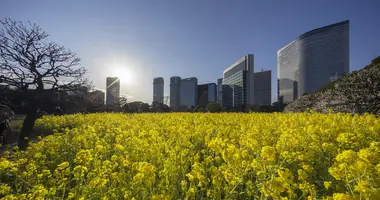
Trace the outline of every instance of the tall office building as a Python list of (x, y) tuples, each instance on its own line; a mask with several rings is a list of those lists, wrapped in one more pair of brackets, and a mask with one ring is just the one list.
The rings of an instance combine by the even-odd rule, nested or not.
[(223, 76), (222, 93), (222, 97), (223, 107), (228, 108), (247, 108), (250, 106), (254, 105), (254, 56), (251, 54), (247, 54), (249, 55), (243, 57), (225, 70), (224, 69)]
[(164, 79), (161, 77), (155, 77), (153, 81), (153, 102), (159, 103), (163, 103), (164, 101)]
[(174, 110), (177, 110), (180, 105), (180, 97), (181, 81), (181, 77), (175, 76), (174, 76), (170, 78), (170, 108)]
[(278, 51), (277, 60), (278, 58), (278, 101), (290, 102), (296, 99), (305, 93), (312, 93), (317, 91), (331, 81), (338, 79), (346, 73), (349, 73), (349, 20), (341, 22), (312, 30), (301, 35), (295, 40)]
[(198, 105), (202, 106), (206, 106), (208, 103), (217, 101), (217, 87), (215, 83), (208, 83), (210, 84), (206, 84), (198, 85), (198, 93), (197, 97), (198, 101)]
[(217, 78), (217, 104), (218, 102), (221, 106), (222, 104), (222, 86), (223, 78), (219, 78), (218, 80)]
[(254, 73), (254, 100), (255, 104), (260, 106), (267, 105), (271, 106), (271, 79), (272, 73), (271, 75), (271, 70), (266, 71), (258, 72)]
[(117, 104), (120, 96), (120, 79), (117, 77), (107, 77), (106, 82), (106, 105), (112, 105)]
[(197, 104), (197, 100), (198, 90), (197, 92), (198, 87), (198, 83), (197, 78), (193, 77), (184, 79), (181, 80), (180, 93), (180, 106), (186, 106), (189, 108), (195, 107)]

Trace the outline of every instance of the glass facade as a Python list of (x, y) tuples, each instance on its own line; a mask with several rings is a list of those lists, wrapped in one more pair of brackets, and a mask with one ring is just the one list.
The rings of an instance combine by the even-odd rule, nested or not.
[(175, 110), (179, 107), (180, 103), (180, 95), (181, 81), (181, 77), (175, 76), (174, 76), (170, 78), (170, 108), (174, 110)]
[(222, 86), (223, 78), (221, 78), (217, 80), (217, 91), (218, 89), (217, 96), (217, 100), (219, 101), (217, 101), (221, 106), (222, 104)]
[(198, 83), (197, 78), (193, 77), (184, 79), (181, 80), (180, 93), (180, 106), (185, 106), (189, 108), (195, 107), (197, 105), (198, 87)]
[(118, 103), (120, 95), (120, 79), (117, 77), (108, 77), (106, 80), (106, 87), (107, 85), (106, 92), (106, 105), (113, 105)]
[(271, 105), (271, 100), (272, 102), (271, 95), (271, 78), (272, 74), (270, 70), (268, 71), (256, 72), (254, 75), (254, 81), (255, 89), (254, 98), (255, 104), (260, 106), (267, 105)]
[(247, 90), (246, 92), (247, 86), (246, 88), (247, 80), (247, 71), (245, 70), (240, 70), (226, 78), (223, 79), (222, 93), (223, 97), (223, 106), (227, 108), (239, 107), (244, 106), (246, 105), (246, 101)]
[(217, 100), (217, 85), (214, 83), (210, 83), (212, 84), (208, 84), (208, 101), (211, 102), (216, 102)]
[(216, 102), (216, 95), (217, 93), (216, 88), (216, 84), (214, 83), (208, 83), (210, 84), (206, 84), (198, 85), (198, 105), (202, 106), (206, 106), (208, 103), (212, 102)]
[(248, 54), (250, 55), (245, 56), (232, 65), (224, 71), (223, 75), (222, 88), (222, 97), (223, 107), (228, 108), (226, 109), (233, 108), (242, 108), (242, 107), (246, 108), (254, 104), (254, 58), (252, 54)]
[(349, 72), (349, 21), (342, 21), (344, 22), (337, 23), (310, 31), (300, 36), (295, 40), (278, 51), (278, 101), (282, 100), (284, 102), (290, 102), (298, 98), (305, 93), (312, 93), (317, 91), (325, 85)]

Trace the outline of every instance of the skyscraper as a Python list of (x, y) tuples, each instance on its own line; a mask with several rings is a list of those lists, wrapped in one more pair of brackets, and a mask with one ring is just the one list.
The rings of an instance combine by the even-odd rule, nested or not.
[(107, 77), (106, 82), (106, 105), (112, 105), (117, 104), (120, 96), (120, 79), (117, 77)]
[(164, 99), (164, 79), (161, 77), (155, 77), (153, 81), (153, 102), (159, 103), (163, 103)]
[(202, 106), (206, 106), (208, 103), (217, 101), (217, 88), (215, 83), (208, 83), (210, 84), (206, 84), (198, 85), (198, 92), (197, 97), (198, 101), (198, 105)]
[(222, 104), (222, 86), (223, 78), (219, 78), (218, 80), (217, 78), (217, 104), (218, 102), (221, 106)]
[(255, 85), (254, 92), (254, 99), (255, 105), (263, 106), (264, 105), (271, 105), (271, 79), (272, 73), (271, 75), (271, 70), (266, 71), (258, 72), (254, 73), (254, 87)]
[(180, 97), (181, 81), (181, 77), (175, 76), (174, 76), (170, 78), (170, 108), (173, 110), (177, 110), (180, 104)]
[(254, 56), (251, 54), (247, 54), (249, 55), (243, 57), (225, 70), (224, 70), (223, 74), (222, 95), (223, 107), (228, 108), (247, 108), (252, 105), (254, 105)]
[(193, 77), (184, 79), (181, 80), (180, 93), (180, 106), (186, 106), (189, 108), (195, 107), (197, 104), (197, 99), (198, 91), (197, 93), (198, 86), (198, 82), (197, 78)]
[(278, 51), (277, 60), (278, 58), (278, 101), (290, 102), (296, 99), (305, 93), (312, 93), (317, 91), (331, 81), (343, 76), (345, 73), (349, 73), (349, 20), (341, 22), (312, 30), (301, 35), (296, 39)]

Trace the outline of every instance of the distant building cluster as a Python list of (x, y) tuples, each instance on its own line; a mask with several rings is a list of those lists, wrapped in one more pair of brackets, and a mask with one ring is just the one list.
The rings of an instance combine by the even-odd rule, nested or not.
[[(271, 105), (271, 71), (269, 71), (254, 73), (254, 56), (251, 54), (245, 56), (229, 67), (223, 72), (223, 78), (218, 79), (215, 83), (198, 84), (198, 80), (196, 77), (182, 78), (178, 76), (174, 76), (170, 78), (170, 108), (173, 110), (180, 110), (184, 108), (190, 109), (199, 106), (206, 106), (207, 104), (212, 102), (221, 104), (224, 108), (244, 108), (255, 105)], [(154, 84), (153, 99), (159, 95), (156, 89), (156, 84)], [(154, 78), (155, 81), (158, 78), (163, 80), (163, 77)], [(256, 90), (254, 84), (256, 84)]]
[[(349, 72), (349, 21), (341, 22), (312, 30), (303, 34), (277, 52), (277, 83), (278, 85), (277, 94), (279, 102), (288, 103), (295, 100), (304, 94), (315, 92), (332, 81), (337, 79)], [(254, 54), (249, 54), (244, 56), (228, 67), (223, 72), (223, 77), (216, 80), (216, 83), (211, 83), (199, 84), (197, 77), (182, 78), (178, 76), (172, 76), (170, 79), (170, 108), (175, 111), (185, 108), (189, 109), (199, 106), (205, 106), (212, 101), (219, 104), (226, 109), (235, 109), (233, 108), (245, 109), (251, 106), (270, 106), (272, 103), (272, 71), (255, 71), (254, 58)], [(107, 77), (106, 105), (112, 105), (117, 103), (120, 93), (120, 80), (116, 77)], [(157, 77), (153, 79), (153, 102), (160, 103), (164, 103), (164, 77)]]

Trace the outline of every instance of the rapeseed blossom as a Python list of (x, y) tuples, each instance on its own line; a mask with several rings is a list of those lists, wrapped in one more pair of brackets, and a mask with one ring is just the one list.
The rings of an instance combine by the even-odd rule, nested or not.
[(380, 199), (380, 120), (373, 115), (321, 114), (312, 112), (295, 114), (226, 113), (216, 114), (208, 113), (196, 114), (182, 113), (160, 114), (81, 114), (44, 117), (36, 121), (35, 130), (46, 136), (40, 138), (25, 151), (20, 151), (16, 148), (10, 151), (4, 152), (0, 160), (0, 198), (7, 199), (244, 199)]

